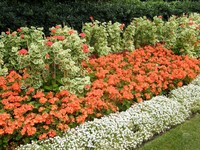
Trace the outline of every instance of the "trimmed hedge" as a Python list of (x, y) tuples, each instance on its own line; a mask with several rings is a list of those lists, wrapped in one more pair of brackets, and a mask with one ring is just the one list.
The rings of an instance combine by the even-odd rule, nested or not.
[(90, 2), (88, 1), (60, 1), (56, 0), (42, 1), (40, 2), (34, 1), (34, 3), (29, 3), (29, 0), (25, 1), (9, 0), (5, 0), (0, 2), (1, 11), (0, 12), (0, 31), (5, 31), (9, 28), (15, 31), (18, 27), (29, 26), (44, 27), (46, 34), (48, 31), (48, 29), (56, 24), (64, 24), (69, 26), (75, 29), (80, 31), (82, 27), (82, 24), (89, 21), (89, 17), (92, 16), (97, 20), (101, 22), (107, 22), (111, 20), (113, 22), (119, 22), (129, 24), (133, 19), (137, 17), (146, 16), (151, 19), (155, 16), (162, 15), (166, 21), (171, 15), (182, 15), (183, 13), (200, 12), (200, 3), (191, 1), (187, 2), (176, 1), (172, 2), (164, 2), (160, 1), (154, 2), (150, 1), (146, 2), (133, 1), (129, 0), (125, 0), (117, 2), (109, 1), (98, 1), (98, 3), (95, 1)]

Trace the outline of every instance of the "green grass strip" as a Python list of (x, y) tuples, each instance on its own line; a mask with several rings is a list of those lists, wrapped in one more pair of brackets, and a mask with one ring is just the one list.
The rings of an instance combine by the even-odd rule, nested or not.
[(188, 120), (183, 124), (177, 126), (176, 128), (172, 129), (161, 136), (156, 137), (154, 140), (148, 142), (142, 147), (138, 150), (199, 150), (200, 148), (200, 114), (197, 114), (196, 116), (189, 120)]

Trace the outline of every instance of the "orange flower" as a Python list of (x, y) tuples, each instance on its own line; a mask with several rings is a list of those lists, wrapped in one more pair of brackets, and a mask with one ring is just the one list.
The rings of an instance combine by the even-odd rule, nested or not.
[(48, 138), (47, 137), (47, 133), (45, 133), (41, 134), (38, 138), (40, 140)]
[(23, 79), (28, 79), (26, 78), (30, 77), (30, 75), (26, 73), (23, 75)]
[(29, 136), (34, 135), (36, 133), (37, 129), (34, 127), (29, 127), (28, 125), (27, 130), (28, 137)]
[(89, 52), (89, 48), (87, 44), (82, 44), (82, 49), (84, 53), (88, 53)]
[(70, 94), (70, 92), (66, 90), (63, 90), (58, 93), (57, 94), (58, 99), (59, 98), (65, 96), (69, 96)]
[(58, 124), (58, 126), (57, 127), (62, 130), (64, 130), (65, 129), (64, 124), (60, 124), (62, 123)]
[[(53, 42), (49, 41), (48, 42), (47, 40), (46, 45), (50, 47), (53, 45)], [(45, 56), (45, 59), (49, 59), (49, 57), (47, 56)]]
[(1, 114), (0, 115), (0, 120), (6, 121), (4, 120), (10, 119), (11, 116), (9, 115), (11, 114), (3, 113)]
[(57, 31), (54, 29), (52, 29), (51, 32), (54, 33)]
[(20, 130), (21, 135), (25, 135), (26, 131), (26, 127), (24, 126), (21, 131)]
[(48, 133), (47, 133), (49, 137), (55, 137), (56, 135), (56, 131), (51, 129), (51, 131), (50, 129)]
[(137, 101), (139, 103), (143, 102), (143, 99), (142, 98), (138, 98)]
[(14, 130), (13, 128), (9, 127), (5, 127), (4, 130), (5, 133), (8, 134), (13, 134)]
[(22, 33), (20, 36), (21, 39), (24, 39), (25, 37), (24, 33), (23, 35)]
[(86, 36), (86, 34), (82, 32), (83, 33), (81, 33), (78, 35), (82, 38), (85, 38)]
[(56, 25), (55, 28), (58, 29), (62, 26), (59, 25)]
[(47, 93), (46, 98), (48, 99), (53, 98), (53, 91), (52, 93), (51, 91)]
[(2, 120), (0, 120), (0, 126), (5, 126), (6, 124), (6, 122)]
[(123, 31), (125, 24), (121, 24), (120, 27), (121, 31), (122, 29)]
[(48, 119), (47, 117), (45, 122), (48, 126), (49, 125), (53, 122), (54, 122), (51, 115), (50, 117), (49, 115)]
[(0, 129), (0, 135), (1, 137), (4, 133), (4, 130), (2, 129)]
[(26, 95), (28, 95), (32, 93), (32, 91), (33, 93), (35, 89), (31, 87), (30, 87), (26, 93)]
[(0, 87), (6, 85), (7, 81), (6, 80), (3, 76), (0, 76)]
[(144, 94), (147, 100), (151, 98), (151, 95), (148, 93), (146, 93)]
[(29, 52), (25, 49), (22, 49), (17, 52), (22, 55), (25, 55)]
[(47, 102), (47, 99), (43, 97), (42, 96), (39, 100), (40, 103), (43, 104)]
[(85, 89), (88, 90), (91, 86), (92, 85), (89, 84), (85, 85)]
[(189, 25), (193, 25), (194, 23), (195, 22), (191, 21), (187, 24)]
[(47, 53), (45, 56), (45, 59), (49, 59), (50, 57), (49, 53), (48, 55)]
[(61, 41), (62, 41), (66, 38), (63, 36), (54, 36), (51, 38), (57, 39)]
[(101, 117), (103, 115), (101, 113), (97, 113), (96, 116), (97, 117)]
[(94, 20), (93, 16), (88, 17), (93, 21)]
[(84, 123), (87, 116), (88, 115), (79, 115), (81, 116), (76, 117), (76, 122), (79, 123)]
[(52, 104), (55, 104), (55, 101), (56, 103), (59, 99), (55, 97), (48, 100), (48, 102)]
[(53, 111), (58, 109), (58, 106), (56, 105), (51, 105), (51, 110)]
[(18, 27), (17, 32), (22, 32), (23, 31), (20, 27), (19, 29)]
[(38, 110), (38, 112), (41, 112), (46, 109), (44, 107), (40, 107)]
[(183, 82), (180, 81), (180, 83), (179, 81), (177, 85), (180, 87), (183, 85)]
[(42, 91), (38, 91), (33, 97), (34, 98), (41, 98), (45, 96), (45, 95)]
[(49, 126), (45, 125), (42, 127), (46, 130), (50, 129), (49, 128)]
[(136, 93), (135, 96), (137, 98), (138, 98), (142, 95), (140, 93)]
[(68, 33), (70, 35), (74, 34), (76, 32), (73, 30), (69, 30)]

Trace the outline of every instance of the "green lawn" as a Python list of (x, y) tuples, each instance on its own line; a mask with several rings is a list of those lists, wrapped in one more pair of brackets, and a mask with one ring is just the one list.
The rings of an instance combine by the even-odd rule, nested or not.
[(156, 137), (154, 140), (148, 142), (142, 147), (138, 150), (200, 150), (200, 114), (197, 114), (196, 116), (182, 124), (173, 129), (172, 129), (161, 136)]

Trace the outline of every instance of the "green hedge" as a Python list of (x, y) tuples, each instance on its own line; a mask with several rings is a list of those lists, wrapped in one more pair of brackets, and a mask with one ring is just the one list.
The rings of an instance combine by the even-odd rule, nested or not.
[(18, 27), (25, 26), (29, 26), (44, 27), (46, 33), (48, 33), (48, 29), (56, 24), (64, 24), (70, 26), (75, 29), (80, 31), (83, 23), (90, 21), (89, 17), (92, 16), (96, 19), (102, 22), (111, 20), (113, 22), (119, 22), (127, 24), (131, 22), (133, 18), (137, 17), (146, 16), (150, 19), (157, 15), (162, 15), (166, 20), (172, 15), (182, 15), (183, 13), (187, 13), (196, 12), (200, 13), (200, 3), (196, 2), (182, 2), (178, 1), (170, 2), (161, 2), (163, 1), (155, 2), (150, 1), (148, 2), (141, 2), (137, 0), (123, 0), (118, 2), (114, 0), (116, 2), (108, 1), (97, 1), (97, 0), (90, 2), (78, 1), (65, 1), (57, 0), (39, 1), (35, 0), (34, 3), (29, 3), (30, 0), (24, 0), (20, 1), (14, 0), (6, 0), (0, 2), (1, 11), (0, 12), (0, 31), (5, 31), (9, 28), (15, 31)]

